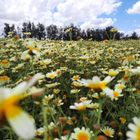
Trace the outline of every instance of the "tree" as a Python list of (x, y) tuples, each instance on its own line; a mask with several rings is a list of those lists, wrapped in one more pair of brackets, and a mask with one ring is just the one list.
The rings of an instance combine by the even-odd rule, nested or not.
[(40, 40), (45, 38), (46, 34), (45, 30), (45, 26), (43, 24), (39, 23), (37, 25), (37, 32), (36, 30), (37, 34), (37, 38)]
[(56, 25), (51, 25), (46, 28), (47, 34), (47, 38), (53, 40), (58, 39), (58, 33), (59, 35), (58, 28)]
[(11, 32), (11, 36), (17, 35), (16, 34), (15, 25), (13, 23), (11, 26), (7, 23), (4, 23), (4, 34), (6, 38), (9, 34), (9, 32)]
[(130, 37), (130, 39), (134, 39), (135, 40), (139, 39), (138, 34), (135, 32), (134, 31)]

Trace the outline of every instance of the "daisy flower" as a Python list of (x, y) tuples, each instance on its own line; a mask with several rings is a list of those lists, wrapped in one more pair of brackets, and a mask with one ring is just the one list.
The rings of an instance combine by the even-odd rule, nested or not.
[(118, 98), (123, 96), (124, 95), (120, 93), (122, 93), (122, 90), (115, 88), (115, 90), (113, 92), (112, 100), (118, 100)]
[(88, 101), (84, 101), (79, 103), (74, 103), (74, 105), (71, 105), (70, 108), (71, 109), (82, 111), (87, 109), (85, 108), (89, 108), (91, 104), (92, 101), (90, 100), (86, 100)]
[(82, 127), (82, 129), (78, 128), (76, 128), (74, 129), (74, 133), (71, 134), (71, 139), (74, 140), (72, 139), (77, 140), (91, 140), (92, 134), (93, 136), (92, 131), (89, 131), (91, 130), (84, 128), (86, 127)]
[(53, 71), (46, 74), (47, 79), (48, 78), (53, 79), (58, 76), (58, 74), (55, 70), (55, 72)]
[(37, 129), (35, 133), (36, 136), (38, 137), (42, 137), (43, 136), (45, 131), (44, 127), (41, 127)]
[(0, 66), (7, 68), (10, 66), (10, 62), (9, 61), (4, 59), (5, 60), (0, 61)]
[(102, 129), (101, 130), (105, 135), (112, 138), (115, 132), (113, 128), (112, 130), (112, 128), (107, 126), (108, 127), (105, 127)]
[(109, 69), (108, 75), (113, 77), (117, 75), (119, 72), (120, 71), (116, 70), (111, 69), (110, 71)]
[(10, 81), (10, 78), (7, 76), (0, 76), (0, 84), (3, 84)]
[(88, 80), (84, 79), (79, 80), (80, 83), (84, 86), (94, 90), (105, 90), (107, 87), (107, 85), (113, 78), (109, 76), (107, 76), (102, 82), (98, 76), (95, 76), (91, 79), (86, 79)]
[(26, 92), (29, 88), (33, 86), (37, 80), (39, 80), (42, 75), (42, 74), (39, 73), (34, 76), (27, 82), (23, 82), (18, 85), (14, 88), (12, 89), (4, 88), (0, 88), (0, 119), (4, 118), (2, 117), (6, 118), (10, 125), (17, 135), (23, 139), (30, 139), (34, 137), (35, 133), (35, 125), (33, 119), (24, 111), (18, 106), (19, 101), (30, 95), (30, 94), (28, 95)]
[(76, 81), (80, 79), (80, 76), (78, 75), (74, 75), (71, 79), (74, 81)]
[(111, 98), (111, 100), (118, 100), (118, 98), (123, 96), (124, 95), (120, 93), (122, 93), (122, 89), (125, 88), (125, 85), (121, 84), (117, 84), (116, 83), (115, 88), (114, 90), (108, 88), (104, 90), (107, 92), (105, 92), (107, 96)]
[(140, 140), (140, 118), (134, 117), (133, 119), (134, 123), (130, 123), (128, 126), (129, 130), (130, 129), (126, 134), (128, 138), (128, 140)]

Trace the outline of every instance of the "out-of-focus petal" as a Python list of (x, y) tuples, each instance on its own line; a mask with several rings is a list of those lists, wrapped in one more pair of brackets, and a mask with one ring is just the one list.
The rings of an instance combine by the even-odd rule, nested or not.
[(10, 106), (9, 109), (6, 110), (5, 114), (8, 121), (11, 126), (17, 135), (21, 138), (25, 140), (27, 140), (33, 138), (35, 135), (35, 126), (34, 122), (29, 115), (20, 108), (17, 106)]
[(0, 102), (4, 100), (5, 99), (10, 96), (11, 90), (12, 89), (4, 88), (0, 88)]
[(32, 77), (27, 84), (27, 89), (34, 85), (38, 80), (43, 78), (44, 77), (43, 74), (39, 73), (38, 73)]
[(109, 83), (113, 78), (111, 76), (107, 76), (103, 81), (107, 83)]
[(23, 82), (19, 84), (12, 90), (12, 94), (10, 95), (16, 95), (25, 93), (27, 89), (27, 82)]
[(98, 76), (94, 76), (92, 79), (93, 82), (95, 83), (99, 83), (101, 81), (99, 77)]

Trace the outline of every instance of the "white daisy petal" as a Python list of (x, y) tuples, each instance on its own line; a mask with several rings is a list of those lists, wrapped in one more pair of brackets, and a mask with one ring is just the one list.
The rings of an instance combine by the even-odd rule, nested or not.
[(139, 136), (140, 132), (139, 134), (140, 126), (140, 118), (134, 117), (133, 119), (134, 123), (130, 123), (128, 126), (129, 130), (130, 129), (126, 134), (128, 138), (128, 140), (130, 139), (131, 140), (139, 140), (140, 138), (140, 134)]
[(134, 131), (137, 129), (137, 126), (131, 123), (131, 124), (128, 125), (128, 128)]
[(103, 81), (104, 82), (109, 83), (113, 78), (111, 76), (107, 76)]
[(95, 76), (91, 79), (93, 80), (91, 81), (96, 83), (100, 82), (100, 78), (97, 76)]
[(4, 88), (0, 88), (0, 102), (4, 100), (5, 99), (10, 96), (11, 90), (12, 89)]
[(103, 89), (104, 93), (106, 93), (107, 96), (112, 97), (113, 97), (113, 90), (111, 90), (111, 89), (107, 87)]
[[(9, 123), (17, 135), (23, 139), (26, 140), (33, 138), (35, 135), (35, 127), (34, 122), (27, 113), (26, 113), (20, 108), (16, 106), (12, 106), (11, 109), (6, 110), (6, 117)], [(14, 113), (16, 112), (17, 114), (13, 114), (14, 111)]]
[(139, 124), (140, 126), (140, 120), (140, 119), (139, 119), (135, 117), (134, 116), (133, 120), (136, 125), (138, 125)]
[(38, 73), (32, 77), (30, 81), (29, 79), (29, 82), (27, 84), (27, 89), (34, 85), (39, 79), (43, 78), (43, 75), (40, 73)]
[(23, 82), (19, 84), (12, 90), (12, 95), (16, 95), (25, 93), (27, 89), (27, 82)]
[(136, 137), (135, 136), (135, 134), (133, 132), (129, 131), (126, 133), (127, 137), (132, 138)]

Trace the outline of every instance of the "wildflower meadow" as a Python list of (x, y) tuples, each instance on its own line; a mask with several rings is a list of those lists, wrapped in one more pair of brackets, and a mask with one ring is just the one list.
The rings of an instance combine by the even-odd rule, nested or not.
[(106, 40), (99, 42), (81, 39), (77, 41), (38, 40), (29, 38), (23, 39), (17, 37), (0, 39), (0, 140), (140, 140), (140, 57), (140, 40), (117, 41), (113, 40)]

